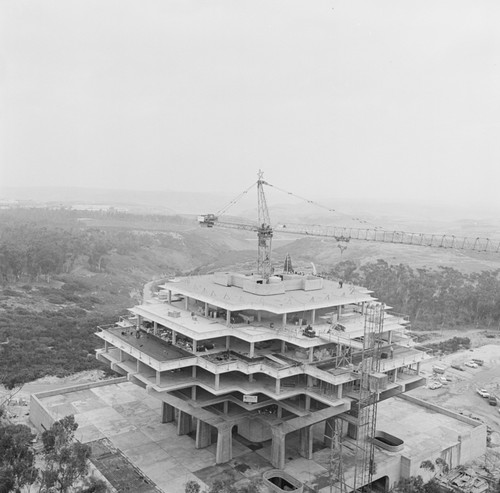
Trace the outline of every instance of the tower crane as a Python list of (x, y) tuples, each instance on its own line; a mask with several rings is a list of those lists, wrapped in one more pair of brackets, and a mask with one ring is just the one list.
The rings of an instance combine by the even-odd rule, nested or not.
[[(376, 227), (372, 228), (363, 228), (291, 224), (282, 224), (272, 227), (263, 186), (278, 188), (263, 180), (263, 172), (259, 170), (257, 181), (217, 213), (197, 216), (201, 225), (209, 228), (218, 227), (250, 231), (257, 233), (258, 245), (257, 272), (264, 280), (268, 280), (273, 272), (271, 261), (271, 246), (274, 233), (330, 238), (343, 243), (347, 243), (353, 240), (432, 247), (438, 248), (493, 253), (500, 253), (500, 241), (493, 241), (487, 238), (462, 237), (451, 235), (445, 235), (391, 231)], [(363, 348), (361, 352), (361, 362), (358, 367), (359, 379), (359, 397), (350, 418), (358, 422), (354, 449), (355, 453), (353, 484), (347, 484), (344, 476), (340, 421), (335, 421), (331, 428), (330, 445), (330, 492), (335, 484), (339, 493), (371, 491), (370, 486), (367, 490), (364, 485), (371, 485), (375, 467), (373, 438), (376, 431), (378, 391), (371, 386), (371, 375), (379, 375), (380, 369), (379, 341), (383, 332), (385, 305), (377, 302), (367, 306), (364, 322)], [(223, 217), (229, 208), (233, 205), (255, 185), (257, 189), (258, 211), (258, 223), (243, 223)], [(322, 207), (321, 205), (289, 192), (279, 190), (307, 202)], [(337, 460), (334, 456), (334, 446), (338, 449)], [(337, 468), (334, 474), (335, 460)]]
[[(258, 254), (257, 271), (264, 279), (268, 279), (272, 273), (271, 258), (271, 247), (274, 231), (284, 234), (329, 238), (346, 243), (354, 240), (418, 246), (490, 253), (500, 253), (500, 241), (487, 238), (458, 236), (446, 234), (438, 234), (418, 233), (393, 230), (386, 230), (377, 227), (371, 228), (293, 224), (280, 224), (272, 228), (263, 185), (277, 189), (285, 193), (320, 207), (325, 207), (311, 200), (306, 199), (295, 194), (281, 190), (263, 179), (263, 172), (259, 169), (257, 181), (228, 204), (216, 214), (198, 215), (198, 221), (200, 225), (208, 228), (217, 227), (250, 231), (257, 233), (258, 243)], [(258, 224), (249, 224), (231, 221), (220, 217), (255, 185), (257, 187), (258, 209)], [(327, 208), (330, 212), (335, 210)]]

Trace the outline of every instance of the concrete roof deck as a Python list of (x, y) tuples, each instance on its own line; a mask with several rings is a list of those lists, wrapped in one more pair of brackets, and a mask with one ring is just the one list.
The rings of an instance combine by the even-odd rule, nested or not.
[(377, 428), (401, 439), (405, 442), (405, 455), (411, 457), (420, 457), (423, 450), (427, 451), (428, 455), (447, 448), (458, 442), (460, 435), (467, 433), (478, 425), (469, 423), (462, 419), (448, 415), (407, 400), (403, 398), (394, 397), (378, 404), (377, 421)]
[(177, 279), (176, 282), (168, 282), (160, 287), (179, 294), (193, 298), (230, 311), (247, 310), (264, 310), (278, 314), (337, 306), (375, 300), (369, 295), (370, 291), (362, 287), (345, 284), (341, 289), (336, 282), (323, 279), (323, 288), (309, 291), (299, 290), (294, 290), (279, 294), (265, 296), (249, 293), (238, 287), (232, 286), (223, 286), (214, 282), (213, 275), (204, 275)]
[[(60, 419), (66, 415), (73, 414), (79, 426), (74, 436), (84, 444), (105, 438), (110, 440), (111, 444), (121, 450), (125, 456), (164, 492), (183, 492), (185, 483), (190, 480), (200, 481), (193, 472), (215, 464), (215, 456), (213, 451), (195, 449), (193, 440), (186, 436), (177, 436), (175, 426), (162, 424), (160, 404), (157, 399), (147, 394), (145, 390), (130, 382), (122, 382), (81, 390), (77, 390), (46, 397), (39, 394), (38, 398), (54, 419)], [(236, 448), (236, 455), (242, 451)], [(246, 447), (244, 452), (250, 451)]]
[[(79, 426), (75, 436), (85, 443), (107, 437), (115, 447), (119, 448), (132, 463), (166, 492), (182, 492), (188, 480), (208, 480), (207, 471), (211, 469), (220, 478), (220, 466), (215, 466), (215, 443), (205, 449), (196, 449), (193, 439), (186, 435), (178, 436), (175, 423), (161, 424), (160, 401), (143, 389), (129, 382), (124, 382), (47, 396), (39, 395), (40, 400), (53, 418), (58, 419), (73, 413)], [(422, 452), (445, 450), (451, 443), (456, 443), (459, 435), (469, 432), (474, 427), (483, 425), (431, 410), (400, 398), (393, 398), (378, 404), (378, 418), (377, 429), (389, 432), (405, 441), (404, 456), (420, 458)], [(315, 446), (312, 461), (298, 456), (297, 434), (291, 435), (286, 444), (286, 457), (293, 457), (285, 464), (285, 471), (322, 493), (329, 493), (330, 448), (323, 446), (324, 426), (315, 428)], [(257, 455), (240, 442), (233, 440), (233, 459), (227, 467), (238, 466), (240, 457), (242, 463), (248, 463), (248, 457)], [(384, 464), (399, 464), (402, 455), (383, 451), (376, 446), (375, 455), (378, 470), (387, 469)], [(354, 457), (350, 440), (344, 439), (344, 468), (346, 478), (351, 477)], [(271, 441), (264, 443), (257, 453), (268, 469), (272, 468), (269, 459), (271, 455)]]

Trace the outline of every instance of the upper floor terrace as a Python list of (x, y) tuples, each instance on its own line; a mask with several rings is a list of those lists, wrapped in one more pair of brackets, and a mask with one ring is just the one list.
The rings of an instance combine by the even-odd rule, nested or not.
[[(230, 312), (224, 313), (210, 306), (200, 311), (191, 305), (180, 301), (170, 303), (151, 303), (134, 307), (130, 311), (139, 321), (139, 326), (144, 323), (169, 329), (194, 341), (201, 341), (214, 338), (231, 336), (249, 343), (255, 343), (276, 338), (304, 348), (319, 346), (329, 341), (362, 349), (358, 339), (364, 337), (366, 321), (362, 306), (356, 304), (338, 307), (335, 311), (325, 309), (312, 312), (292, 313), (279, 315), (268, 312), (254, 312), (248, 311), (234, 313)], [(392, 333), (403, 333), (409, 319), (403, 315), (386, 312), (382, 329), (378, 337), (389, 342)], [(308, 325), (311, 330), (307, 334), (305, 330)]]
[(255, 276), (233, 273), (214, 273), (216, 274), (180, 278), (167, 282), (160, 287), (166, 294), (165, 298), (170, 302), (177, 296), (182, 296), (186, 301), (190, 299), (209, 304), (230, 312), (249, 310), (257, 311), (261, 310), (277, 314), (332, 307), (356, 303), (368, 302), (373, 300), (368, 289), (347, 283), (342, 285), (336, 282), (309, 275), (285, 274), (271, 277), (267, 282)]

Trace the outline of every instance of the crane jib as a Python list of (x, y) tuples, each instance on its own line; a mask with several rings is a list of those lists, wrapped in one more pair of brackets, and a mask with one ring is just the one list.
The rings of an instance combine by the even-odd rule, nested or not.
[[(224, 228), (237, 229), (256, 232), (258, 239), (258, 271), (264, 278), (268, 278), (271, 272), (271, 241), (275, 231), (287, 234), (330, 238), (340, 243), (347, 243), (355, 240), (437, 248), (472, 251), (486, 253), (500, 253), (500, 240), (492, 240), (488, 238), (482, 238), (458, 237), (454, 235), (407, 232), (395, 230), (385, 230), (381, 228), (358, 228), (314, 225), (280, 224), (273, 228), (271, 224), (263, 185), (266, 185), (310, 203), (320, 206), (333, 212), (334, 210), (320, 205), (312, 201), (280, 189), (263, 180), (263, 173), (259, 169), (258, 180), (224, 208), (220, 214), (207, 214), (198, 216), (198, 221), (202, 226), (211, 228), (215, 226)], [(220, 220), (220, 215), (226, 212), (235, 202), (257, 184), (258, 224), (245, 224), (236, 222)], [(354, 218), (361, 222), (365, 222), (358, 218)]]

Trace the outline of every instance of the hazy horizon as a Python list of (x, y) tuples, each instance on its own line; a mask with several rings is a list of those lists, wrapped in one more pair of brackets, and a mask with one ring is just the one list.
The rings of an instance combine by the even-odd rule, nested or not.
[(500, 44), (500, 4), (493, 0), (456, 0), (399, 2), (395, 0), (342, 2), (338, 0), (230, 2), (226, 0), (210, 2), (105, 0), (36, 2), (32, 0), (8, 0), (0, 4), (0, 26), (5, 68), (0, 76), (2, 91), (0, 187), (56, 186), (161, 192), (208, 192), (233, 198), (256, 180), (259, 167), (268, 182), (302, 196), (331, 204), (357, 196), (369, 202), (416, 203), (488, 212), (500, 208), (499, 174)]

